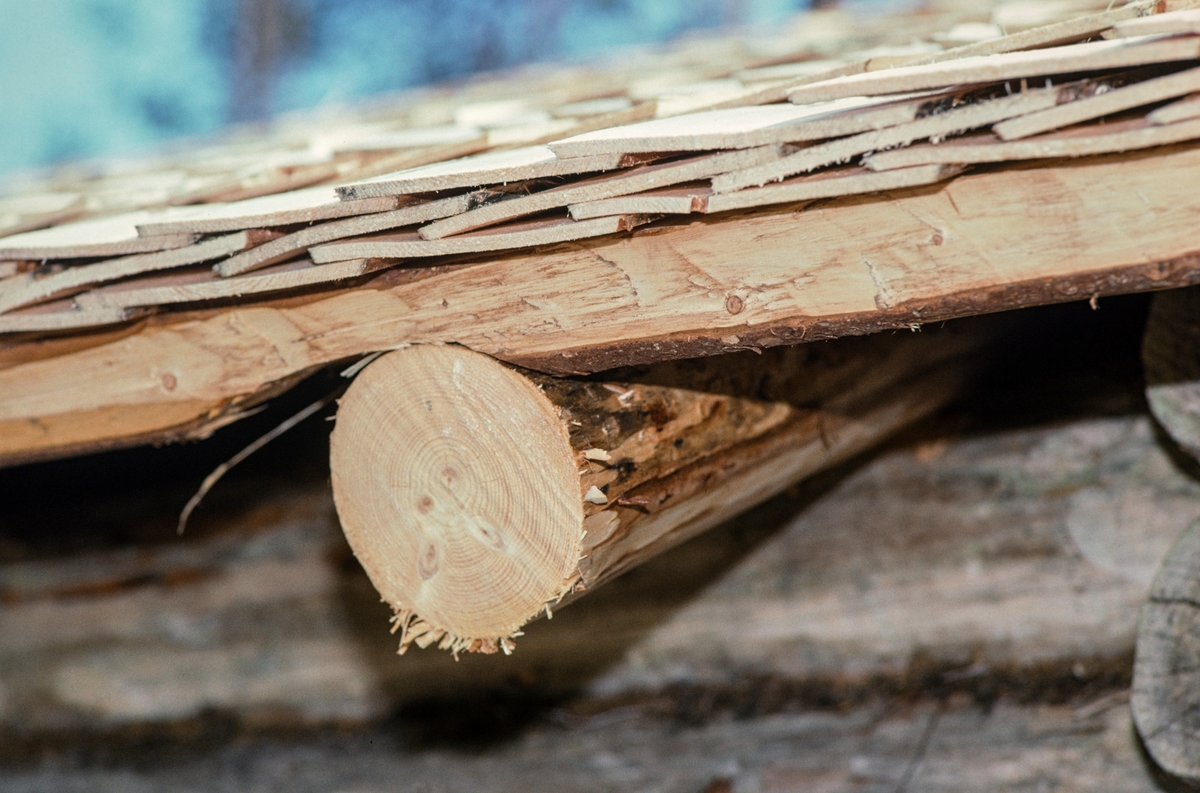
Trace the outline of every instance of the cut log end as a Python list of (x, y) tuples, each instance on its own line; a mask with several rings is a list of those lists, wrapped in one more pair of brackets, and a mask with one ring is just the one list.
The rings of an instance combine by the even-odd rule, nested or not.
[(552, 403), (528, 379), (485, 356), (454, 347), (417, 346), (384, 356), (360, 374), (342, 399), (330, 446), (333, 494), (347, 539), (378, 591), (396, 612), (395, 627), (401, 634), (401, 653), (411, 643), (457, 651), (509, 651), (520, 627), (570, 590), (581, 553), (583, 505), (577, 459)]
[(795, 481), (848, 458), (936, 409), (958, 394), (975, 366), (969, 359), (993, 333), (983, 326), (973, 330), (885, 336), (792, 350), (786, 348), (656, 366), (609, 381), (558, 379), (510, 367), (482, 354), (451, 346), (415, 346), (389, 353), (365, 367), (342, 400), (331, 444), (332, 480), (336, 505), (348, 540), (376, 587), (393, 609), (402, 651), (411, 644), (459, 651), (509, 652), (523, 624), (785, 489)]

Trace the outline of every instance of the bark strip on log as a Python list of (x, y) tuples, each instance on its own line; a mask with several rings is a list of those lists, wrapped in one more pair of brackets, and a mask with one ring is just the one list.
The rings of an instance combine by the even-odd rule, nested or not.
[(507, 366), (483, 355), (452, 346), (418, 346), (390, 353), (364, 369), (341, 402), (330, 448), (334, 497), (347, 538), (377, 589), (394, 609), (402, 653), (411, 643), (458, 651), (509, 652), (526, 622), (786, 488), (800, 479), (862, 451), (957, 397), (974, 367), (964, 356), (978, 351), (995, 330), (991, 322), (926, 334), (864, 339), (854, 346), (792, 348), (652, 367), (631, 382), (560, 380)]

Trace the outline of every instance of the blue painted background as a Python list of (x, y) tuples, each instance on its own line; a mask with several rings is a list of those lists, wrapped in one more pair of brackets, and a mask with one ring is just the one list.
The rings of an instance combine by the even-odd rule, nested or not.
[(630, 44), (669, 40), (693, 28), (772, 25), (807, 6), (807, 0), (0, 0), (0, 172), (103, 154), (131, 154), (168, 138), (210, 132), (231, 121), (264, 118), (284, 110), (309, 107), (532, 61), (590, 58)]

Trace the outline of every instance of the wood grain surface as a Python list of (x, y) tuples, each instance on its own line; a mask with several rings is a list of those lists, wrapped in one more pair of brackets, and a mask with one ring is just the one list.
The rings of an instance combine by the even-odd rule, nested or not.
[(408, 342), (451, 341), (534, 369), (563, 373), (597, 371), (626, 364), (871, 332), (1027, 305), (1186, 285), (1197, 280), (1194, 233), (1200, 202), (1187, 183), (1171, 176), (1200, 166), (1200, 151), (1187, 146), (1140, 155), (1122, 156), (961, 176), (944, 187), (834, 200), (817, 212), (764, 211), (730, 222), (682, 225), (643, 234), (412, 274), (396, 282), (288, 303), (239, 308), (148, 324), (118, 338), (56, 354), (59, 347), (45, 341), (7, 347), (9, 366), (0, 373), (0, 460), (13, 461), (170, 435), (252, 402), (276, 384), (321, 365)]

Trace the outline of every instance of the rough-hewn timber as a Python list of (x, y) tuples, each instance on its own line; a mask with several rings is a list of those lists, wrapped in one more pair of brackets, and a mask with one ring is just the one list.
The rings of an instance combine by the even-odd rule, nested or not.
[(0, 350), (0, 359), (21, 361), (0, 372), (0, 461), (11, 462), (182, 434), (260, 400), (265, 390), (321, 365), (404, 343), (454, 342), (530, 368), (557, 373), (593, 372), (627, 364), (852, 335), (1035, 304), (1187, 285), (1200, 281), (1200, 255), (1193, 231), (1200, 216), (1200, 198), (1178, 174), (1200, 168), (1200, 149), (1189, 145), (1151, 152), (969, 174), (946, 186), (835, 200), (797, 215), (779, 209), (728, 219), (657, 228), (623, 239), (583, 243), (426, 272), (396, 270), (373, 281), (376, 287), (157, 320), (104, 343), (72, 342), (75, 351), (50, 357), (56, 343), (34, 341)]

